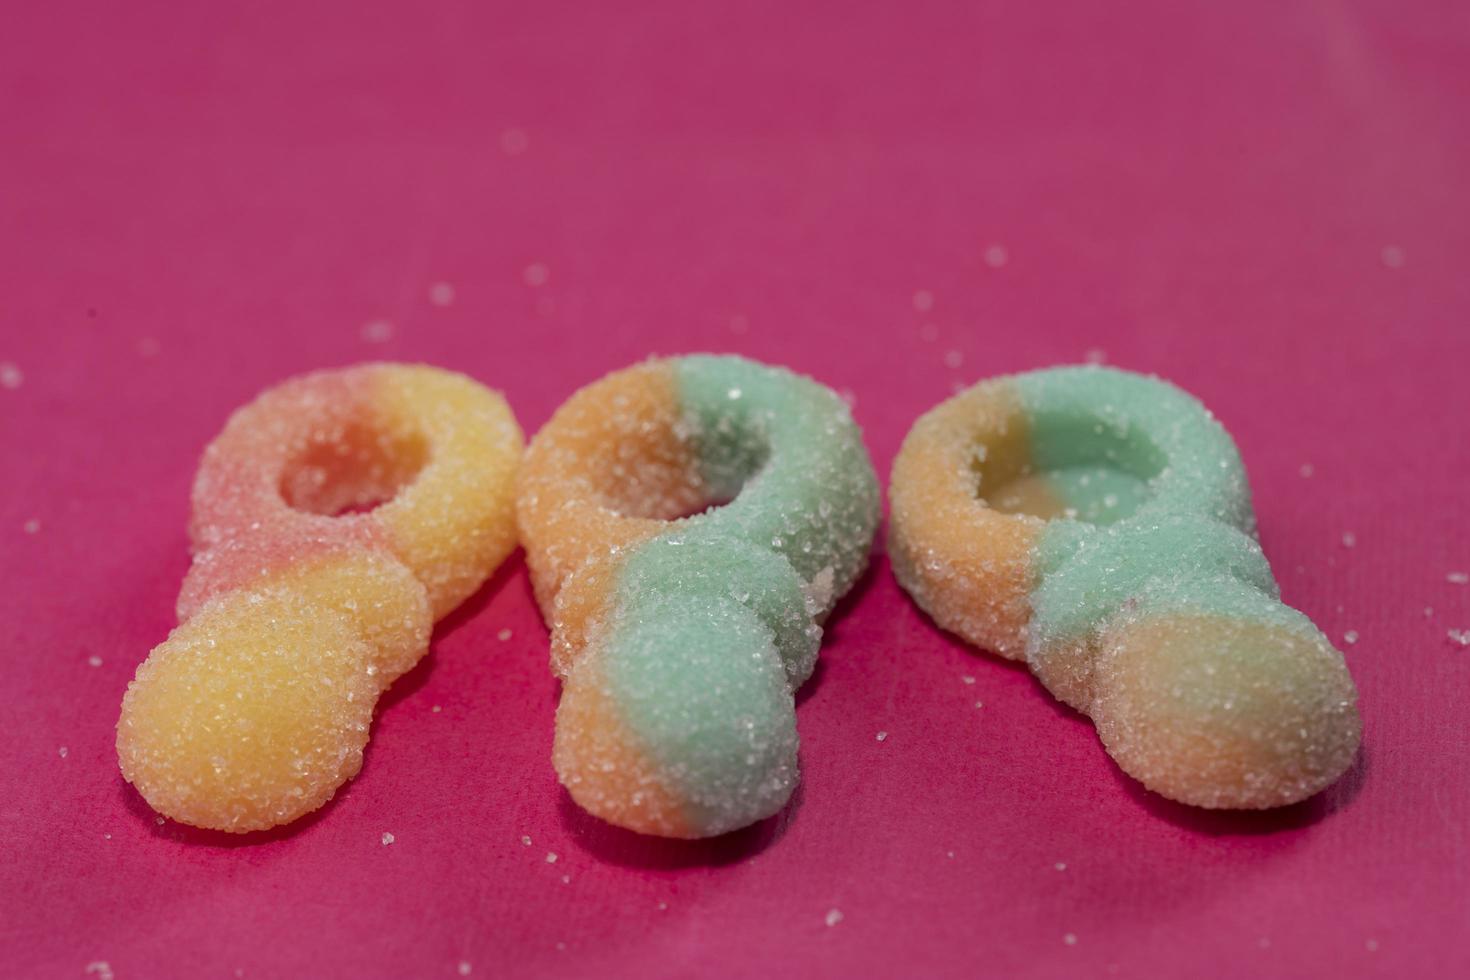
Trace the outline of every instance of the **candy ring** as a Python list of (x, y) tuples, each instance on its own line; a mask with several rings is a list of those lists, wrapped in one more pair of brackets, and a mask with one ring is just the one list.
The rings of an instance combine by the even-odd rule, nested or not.
[(178, 602), (179, 625), (139, 668), (123, 700), (116, 741), (122, 773), (159, 813), (196, 826), (242, 833), (287, 823), (325, 804), (360, 768), (377, 696), (424, 655), (433, 623), (475, 591), (515, 546), (512, 491), (523, 438), (504, 399), (464, 376), (424, 366), (376, 364), (306, 375), (273, 388), (236, 413), (205, 452), (194, 486), (191, 538), (195, 553)]
[(1355, 690), (1340, 653), (1303, 614), (1284, 605), (1259, 544), (1244, 468), (1232, 439), (1197, 400), (1164, 381), (1102, 368), (1062, 368), (985, 381), (943, 403), (914, 423), (893, 466), (889, 554), (899, 582), (938, 625), (1003, 656), (1024, 660), (1054, 695), (1093, 718), (1105, 746), (1124, 771), (1167, 798), (1209, 808), (1268, 808), (1302, 800), (1336, 780), (1352, 762), (1361, 737)]
[(733, 357), (692, 356), (648, 362), (613, 374), (573, 395), (530, 443), (520, 480), (516, 510), (538, 601), (553, 630), (552, 669), (564, 680), (554, 747), (555, 771), (578, 804), (605, 820), (636, 831), (672, 837), (710, 837), (760, 820), (784, 807), (799, 777), (793, 693), (814, 668), (823, 620), (864, 569), (879, 515), (879, 491), (871, 462), (845, 403), (827, 388), (789, 372)]

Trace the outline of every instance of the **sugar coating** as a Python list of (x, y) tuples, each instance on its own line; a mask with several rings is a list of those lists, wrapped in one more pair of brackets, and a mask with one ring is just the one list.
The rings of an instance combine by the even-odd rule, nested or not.
[(705, 837), (735, 829), (775, 813), (787, 802), (799, 776), (793, 693), (814, 669), (823, 620), (863, 570), (879, 516), (877, 479), (847, 406), (834, 392), (806, 378), (735, 357), (693, 356), (647, 362), (609, 376), (575, 394), (532, 441), (520, 479), (518, 518), (542, 613), (553, 627), (552, 669), (565, 680), (553, 756), (559, 777), (579, 804), (602, 818), (637, 831), (673, 837)]
[(514, 546), (513, 491), (521, 434), (501, 397), (462, 376), (427, 367), (378, 364), (302, 376), (268, 391), (234, 415), (205, 453), (195, 485), (191, 538), (196, 552), (178, 601), (180, 624), (140, 667), (123, 700), (116, 741), (122, 773), (162, 815), (196, 826), (241, 833), (287, 823), (321, 806), (359, 769), (378, 695), (425, 654), (433, 623), (478, 587)]
[(1244, 468), (1230, 436), (1194, 398), (1161, 380), (1094, 366), (1054, 369), (983, 382), (935, 408), (915, 423), (894, 463), (889, 551), (900, 583), (939, 625), (1007, 657), (1023, 659), (1055, 695), (1093, 718), (1106, 747), (1123, 769), (1165, 797), (1204, 807), (1265, 808), (1302, 800), (1335, 780), (1351, 764), (1361, 737), (1355, 690), (1340, 653), (1306, 617), (1283, 604), (1258, 540)]

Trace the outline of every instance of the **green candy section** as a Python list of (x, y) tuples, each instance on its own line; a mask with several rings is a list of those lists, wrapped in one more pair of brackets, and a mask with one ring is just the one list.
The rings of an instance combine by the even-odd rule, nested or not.
[(1033, 592), (1028, 658), (1036, 666), (1051, 650), (1072, 643), (1103, 624), (1127, 604), (1174, 612), (1218, 612), (1259, 621), (1297, 622), (1301, 615), (1276, 602), (1277, 588), (1257, 540), (1248, 484), (1234, 441), (1200, 402), (1172, 385), (1154, 378), (1096, 366), (1037, 371), (1012, 379), (1029, 424), (1031, 465), (1046, 476), (1051, 489), (1077, 516), (1050, 520), (1042, 534), (1035, 554), (1040, 583)]
[(617, 572), (612, 621), (600, 639), (604, 678), (629, 733), (684, 804), (686, 821), (699, 837), (721, 833), (772, 815), (785, 803), (797, 779), (797, 746), (793, 692), (809, 676), (815, 664), (823, 619), (863, 571), (879, 517), (879, 488), (871, 462), (845, 403), (829, 389), (794, 374), (734, 357), (690, 356), (670, 364), (701, 476), (724, 506), (672, 526), (662, 535), (633, 549)]
[(875, 472), (846, 404), (831, 390), (805, 377), (736, 357), (696, 355), (676, 360), (674, 369), (685, 418), (691, 428), (701, 474), (717, 495), (733, 500), (700, 519), (721, 532), (782, 554), (812, 590), (821, 620), (864, 570), (879, 516), (879, 488)]
[[(1037, 371), (1012, 379), (1029, 424), (1031, 461), (1035, 469), (1060, 475), (1055, 487), (1066, 503), (1080, 511), (1108, 512), (1111, 520), (1172, 514), (1202, 515), (1254, 534), (1254, 518), (1243, 464), (1231, 437), (1199, 401), (1178, 388), (1159, 379), (1102, 367), (1071, 367)], [(1126, 505), (1108, 505), (1104, 498), (1111, 493), (1126, 497)]]
[(679, 796), (686, 825), (698, 836), (710, 836), (741, 827), (779, 811), (797, 781), (797, 739), (793, 693), (770, 630), (751, 609), (730, 599), (664, 594), (640, 597), (605, 635), (600, 652), (605, 681), (634, 737), (656, 762), (661, 781)]

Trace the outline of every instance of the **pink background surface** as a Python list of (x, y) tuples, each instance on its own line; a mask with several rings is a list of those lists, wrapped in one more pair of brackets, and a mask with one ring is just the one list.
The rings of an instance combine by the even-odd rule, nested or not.
[[(1445, 632), (1470, 626), (1470, 590), (1445, 578), (1466, 569), (1470, 323), (1470, 18), (1463, 3), (995, 4), (598, 4), (9, 4), (0, 19), (0, 304), (0, 435), (0, 973), (69, 978), (104, 960), (118, 978), (351, 976), (570, 975), (1400, 976), (1470, 972), (1466, 727), (1470, 658)], [(520, 558), (437, 631), (432, 654), (383, 701), (363, 774), (316, 818), (249, 842), (156, 821), (116, 772), (112, 726), (133, 668), (168, 631), (186, 559), (187, 492), (199, 451), (231, 411), (267, 385), (306, 369), (378, 358), (422, 360), (462, 370), (505, 392), (530, 432), (577, 386), (650, 353), (727, 350), (789, 365), (849, 392), (883, 474), (910, 422), (962, 381), (1104, 354), (1110, 363), (1165, 374), (1204, 398), (1236, 435), (1252, 475), (1264, 542), (1289, 600), (1340, 639), (1362, 695), (1366, 747), (1354, 770), (1316, 801), (1268, 815), (1203, 814), (1151, 797), (1116, 771), (1086, 720), (1059, 707), (1028, 674), (939, 634), (903, 597), (882, 556), (838, 618), (799, 710), (805, 783), (786, 813), (745, 833), (697, 845), (638, 839), (583, 816), (559, 788), (548, 763), (556, 689)], [(438, 281), (453, 284), (452, 305), (429, 302)]]

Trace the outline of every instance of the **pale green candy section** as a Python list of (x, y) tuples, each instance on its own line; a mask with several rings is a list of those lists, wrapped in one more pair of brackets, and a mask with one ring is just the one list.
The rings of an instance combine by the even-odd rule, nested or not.
[(1047, 473), (1055, 494), (1087, 520), (1066, 518), (1049, 521), (1038, 543), (1036, 557), (1041, 583), (1034, 592), (1027, 657), (1035, 664), (1057, 645), (1072, 643), (1114, 615), (1124, 603), (1145, 601), (1178, 610), (1213, 611), (1239, 592), (1232, 583), (1266, 601), (1233, 605), (1260, 620), (1277, 596), (1276, 584), (1257, 541), (1247, 478), (1233, 439), (1198, 400), (1163, 380), (1102, 367), (1072, 367), (1033, 372), (1013, 379), (1028, 420), (1031, 462), (1035, 471)]
[(732, 600), (750, 609), (769, 630), (794, 691), (810, 676), (815, 664), (822, 633), (806, 608), (801, 582), (791, 565), (780, 554), (723, 534), (709, 524), (695, 521), (689, 527), (667, 533), (635, 549), (620, 567), (616, 586), (620, 604), (639, 604), (648, 596), (675, 595), (713, 600)]
[(1153, 522), (1137, 518), (1078, 536), (1069, 558), (1044, 578), (1032, 594), (1031, 647), (1041, 651), (1073, 642), (1118, 611), (1125, 603), (1143, 596), (1169, 600), (1171, 607), (1211, 612), (1224, 583), (1242, 585), (1274, 602), (1278, 591), (1268, 563), (1253, 537), (1217, 521), (1186, 515), (1166, 515)]
[(879, 517), (880, 499), (877, 479), (860, 433), (845, 403), (831, 389), (791, 372), (731, 356), (694, 355), (674, 361), (674, 373), (686, 423), (690, 426), (701, 474), (716, 495), (733, 500), (693, 522), (718, 533), (769, 548), (784, 556), (809, 587), (818, 620), (825, 616), (864, 570)]
[[(1201, 514), (1254, 534), (1254, 519), (1244, 467), (1231, 437), (1196, 398), (1160, 379), (1102, 367), (1070, 367), (1031, 372), (1012, 379), (1028, 421), (1032, 467), (1039, 471), (1061, 471), (1064, 476), (1057, 488), (1066, 503), (1080, 510), (1112, 511), (1112, 520), (1134, 516), (1154, 518), (1166, 514)], [(1121, 490), (1131, 498), (1126, 508), (1108, 508), (1102, 497)], [(1113, 479), (1095, 479), (1084, 485), (1077, 477), (1100, 469), (1113, 470)]]
[(643, 593), (632, 597), (602, 641), (603, 675), (610, 694), (641, 746), (657, 761), (660, 780), (683, 801), (685, 821), (696, 836), (714, 836), (775, 814), (788, 800), (798, 778), (797, 745), (793, 692), (770, 630), (753, 611), (733, 600), (694, 595)]

